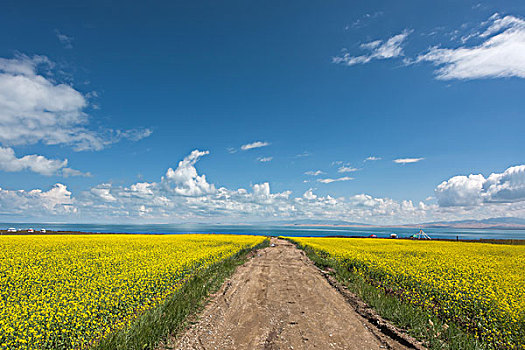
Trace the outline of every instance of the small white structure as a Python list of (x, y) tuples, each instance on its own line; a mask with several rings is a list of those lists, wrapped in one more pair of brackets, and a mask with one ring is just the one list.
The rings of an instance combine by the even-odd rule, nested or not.
[(396, 239), (397, 238), (397, 234), (393, 233), (391, 233), (390, 236), (391, 239)]
[(46, 229), (41, 229), (40, 232), (42, 233), (46, 233), (47, 232)]
[(15, 228), (8, 228), (7, 231), (8, 232), (10, 233), (17, 232), (17, 229)]
[(30, 228), (26, 231), (29, 233), (34, 233), (34, 229)]

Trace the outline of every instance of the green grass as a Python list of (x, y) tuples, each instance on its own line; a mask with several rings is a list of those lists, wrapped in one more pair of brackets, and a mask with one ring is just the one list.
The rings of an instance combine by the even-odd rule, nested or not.
[(167, 299), (164, 303), (153, 309), (145, 312), (136, 319), (126, 328), (110, 334), (92, 348), (98, 350), (115, 350), (120, 349), (125, 350), (154, 349), (157, 344), (168, 336), (176, 334), (183, 330), (189, 317), (201, 309), (208, 296), (219, 289), (225, 279), (232, 275), (238, 265), (242, 265), (247, 259), (247, 254), (251, 251), (265, 247), (269, 245), (269, 239), (251, 249), (245, 249), (230, 257), (196, 273), (174, 294)]
[(372, 308), (381, 316), (400, 328), (406, 330), (409, 335), (423, 342), (428, 349), (460, 349), (470, 350), (493, 349), (494, 347), (465, 332), (457, 325), (444, 323), (436, 316), (430, 312), (419, 307), (405, 302), (394, 295), (389, 294), (382, 289), (376, 287), (359, 275), (343, 267), (326, 253), (315, 251), (309, 247), (297, 243), (289, 239), (307, 254), (310, 259), (321, 269), (333, 268), (332, 275)]

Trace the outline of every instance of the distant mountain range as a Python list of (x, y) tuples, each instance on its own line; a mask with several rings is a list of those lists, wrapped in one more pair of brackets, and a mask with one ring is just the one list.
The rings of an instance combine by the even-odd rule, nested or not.
[(360, 227), (399, 227), (444, 228), (495, 228), (518, 229), (525, 229), (525, 219), (512, 217), (499, 217), (480, 220), (441, 221), (421, 223), (419, 224), (393, 225), (373, 225), (364, 223), (352, 222), (341, 220), (328, 220), (306, 219), (290, 221), (280, 221), (266, 222), (266, 224), (279, 225), (313, 226), (337, 226)]
[(276, 225), (287, 225), (308, 226), (373, 226), (368, 224), (355, 222), (351, 222), (342, 220), (334, 220), (312, 219), (299, 219), (301, 220), (284, 221), (286, 220), (277, 221), (273, 221), (269, 224)]
[(450, 221), (430, 222), (421, 224), (422, 227), (435, 227), (468, 228), (525, 228), (525, 219), (521, 218), (509, 217), (502, 217), (498, 218), (492, 218), (480, 220), (472, 220)]

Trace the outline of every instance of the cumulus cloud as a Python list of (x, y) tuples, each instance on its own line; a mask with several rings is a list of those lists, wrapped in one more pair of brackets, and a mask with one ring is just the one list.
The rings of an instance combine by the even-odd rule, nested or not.
[(36, 155), (27, 155), (21, 158), (17, 158), (13, 149), (9, 148), (0, 147), (0, 170), (11, 172), (16, 172), (24, 170), (28, 170), (45, 175), (52, 175), (67, 166), (67, 160), (60, 160), (48, 159), (42, 156)]
[(468, 206), (482, 204), (481, 193), (485, 179), (481, 174), (475, 175), (472, 174), (468, 176), (456, 176), (448, 180), (443, 182), (436, 188), (435, 193), (440, 206)]
[(303, 195), (303, 198), (307, 200), (316, 200), (318, 196), (313, 193), (313, 189), (311, 187), (310, 189), (306, 191)]
[(74, 205), (74, 201), (71, 196), (71, 193), (64, 184), (57, 183), (52, 188), (47, 191), (36, 189), (28, 191), (22, 190), (11, 190), (0, 188), (0, 214), (9, 215), (20, 214), (26, 217), (33, 215), (56, 215), (77, 213), (77, 209)]
[(104, 183), (92, 188), (91, 188), (90, 192), (98, 199), (99, 199), (106, 202), (114, 202), (118, 200), (111, 194), (111, 191), (112, 185), (108, 183)]
[(439, 67), (436, 71), (436, 77), (441, 80), (516, 77), (525, 78), (525, 20), (519, 17), (509, 16), (502, 17), (496, 13), (483, 25), (488, 27), (483, 31), (472, 34), (464, 38), (464, 42), (474, 38), (483, 40), (482, 44), (449, 48), (433, 47), (425, 53), (418, 56), (416, 62), (430, 62)]
[(15, 172), (27, 170), (40, 174), (49, 176), (52, 175), (62, 175), (66, 177), (71, 176), (89, 176), (89, 173), (84, 173), (80, 171), (73, 169), (67, 167), (68, 160), (49, 159), (43, 156), (34, 154), (32, 155), (27, 155), (20, 158), (17, 158), (13, 149), (11, 148), (0, 146), (0, 171)]
[(502, 173), (493, 173), (487, 178), (480, 174), (465, 176), (455, 176), (441, 183), (435, 190), (436, 197), (440, 206), (446, 207), (451, 206), (476, 206), (491, 203), (512, 203), (525, 201), (525, 164), (508, 168)]
[(245, 144), (241, 146), (241, 150), (245, 151), (248, 150), (264, 147), (265, 147), (271, 144), (270, 143), (261, 141), (258, 141), (246, 144)]
[(11, 59), (0, 58), (0, 144), (7, 146), (41, 143), (49, 145), (63, 144), (72, 146), (74, 150), (100, 150), (108, 145), (119, 141), (123, 139), (138, 140), (151, 134), (151, 130), (105, 130), (95, 131), (88, 128), (90, 119), (85, 110), (88, 106), (88, 102), (85, 96), (68, 84), (57, 82), (39, 73), (43, 69), (51, 70), (55, 65), (46, 56), (30, 56), (20, 55)]
[(483, 187), (485, 193), (486, 201), (495, 202), (512, 202), (525, 200), (525, 165), (521, 165), (508, 168), (502, 173), (494, 173), (489, 176)]
[(204, 175), (198, 173), (195, 168), (196, 162), (210, 152), (194, 150), (180, 162), (175, 170), (168, 169), (167, 174), (158, 182), (139, 182), (127, 187), (117, 186), (107, 183), (103, 183), (80, 195), (75, 204), (79, 215), (87, 215), (98, 218), (111, 217), (141, 220), (177, 220), (181, 221), (194, 219), (203, 220), (213, 218), (234, 222), (240, 219), (244, 220), (270, 218), (286, 219), (299, 218), (335, 218), (353, 220), (369, 220), (373, 216), (374, 220), (392, 220), (392, 212), (399, 218), (405, 218), (401, 210), (407, 210), (409, 217), (415, 217), (421, 213), (418, 209), (387, 199), (368, 199), (378, 203), (367, 207), (355, 198), (348, 199), (316, 194), (310, 189), (300, 196), (293, 198), (290, 191), (272, 192), (270, 184), (266, 182), (253, 184), (249, 189), (230, 189), (209, 184)]
[(403, 32), (391, 37), (385, 41), (377, 40), (360, 45), (360, 48), (370, 52), (367, 54), (355, 56), (347, 52), (341, 55), (332, 58), (332, 62), (338, 64), (343, 64), (349, 66), (367, 63), (375, 59), (388, 59), (403, 56), (403, 43), (411, 32), (410, 30), (404, 30)]
[(424, 158), (398, 158), (400, 159), (396, 159), (392, 162), (399, 164), (404, 164), (415, 163), (424, 160)]
[(163, 181), (167, 186), (174, 184), (175, 186), (173, 190), (178, 194), (186, 196), (196, 196), (208, 193), (214, 193), (215, 189), (214, 185), (207, 183), (205, 175), (198, 175), (197, 171), (194, 165), (202, 156), (209, 154), (209, 151), (204, 151), (194, 150), (189, 155), (179, 162), (178, 166), (174, 171), (171, 167), (167, 171)]
[(349, 202), (354, 206), (356, 211), (360, 211), (362, 215), (371, 215), (386, 216), (401, 215), (408, 217), (415, 214), (420, 215), (424, 212), (424, 205), (421, 201), (417, 206), (414, 206), (413, 202), (409, 200), (404, 200), (399, 202), (389, 198), (379, 198), (364, 194), (359, 194), (351, 197)]
[(339, 178), (330, 178), (318, 179), (317, 181), (321, 183), (327, 184), (335, 182), (348, 181), (355, 179), (351, 177), (341, 177)]
[(498, 216), (525, 216), (525, 165), (512, 167), (501, 173), (496, 173), (484, 178), (481, 174), (447, 180), (435, 190), (439, 204), (398, 200), (362, 193), (347, 197), (335, 197), (328, 194), (323, 195), (310, 188), (301, 195), (293, 196), (291, 191), (273, 192), (269, 182), (256, 183), (247, 188), (232, 189), (209, 183), (204, 174), (199, 174), (195, 167), (197, 162), (210, 152), (195, 150), (178, 163), (175, 169), (170, 168), (158, 182), (139, 182), (126, 186), (102, 183), (74, 197), (64, 185), (58, 184), (46, 191), (38, 189), (29, 191), (0, 189), (0, 214), (13, 219), (31, 216), (48, 219), (55, 218), (72, 221), (120, 222), (124, 219), (129, 222), (174, 222), (197, 221), (245, 222), (265, 220), (275, 218), (279, 220), (312, 218), (321, 219), (334, 219), (382, 224), (412, 223), (442, 220), (455, 220), (467, 218), (484, 218)]

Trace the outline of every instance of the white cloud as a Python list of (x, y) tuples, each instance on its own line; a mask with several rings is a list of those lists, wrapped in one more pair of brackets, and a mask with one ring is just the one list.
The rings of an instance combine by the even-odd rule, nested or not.
[(253, 193), (255, 197), (264, 198), (268, 198), (270, 195), (270, 187), (268, 182), (264, 182), (266, 183), (258, 184), (254, 184), (253, 187)]
[(153, 189), (153, 184), (145, 182), (141, 183), (137, 183), (130, 186), (130, 193), (131, 193), (136, 196), (140, 197), (149, 196), (154, 194)]
[(361, 170), (360, 169), (349, 166), (341, 166), (338, 170), (339, 173), (356, 172), (355, 171)]
[(487, 178), (480, 174), (476, 175), (462, 176), (455, 176), (448, 180), (442, 182), (435, 190), (439, 205), (444, 207), (451, 206), (476, 206), (489, 203), (512, 203), (525, 201), (525, 165), (519, 165), (507, 169), (502, 173), (493, 173)]
[(429, 215), (429, 211), (435, 207), (427, 206), (421, 202), (417, 203), (416, 205), (410, 200), (404, 200), (400, 202), (389, 198), (380, 198), (365, 194), (359, 194), (351, 197), (350, 196), (349, 203), (355, 215), (362, 218), (367, 218), (369, 219), (373, 217), (386, 218), (398, 216), (403, 217), (404, 222), (416, 220), (420, 222), (425, 220)]
[(373, 50), (380, 46), (380, 44), (383, 42), (380, 40), (376, 40), (374, 41), (362, 44), (360, 46), (362, 49)]
[(269, 156), (271, 157), (260, 157), (256, 159), (260, 162), (271, 162), (273, 159), (273, 157)]
[(209, 151), (204, 151), (194, 150), (189, 155), (179, 162), (178, 167), (174, 170), (170, 167), (166, 173), (165, 178), (163, 178), (164, 183), (168, 186), (175, 184), (174, 191), (178, 194), (186, 196), (198, 196), (203, 194), (215, 192), (215, 187), (206, 181), (206, 176), (204, 175), (199, 176), (194, 165), (202, 156), (209, 154)]
[(30, 171), (45, 175), (52, 175), (56, 173), (67, 166), (68, 160), (64, 160), (48, 159), (39, 155), (27, 155), (17, 159), (13, 149), (9, 148), (0, 147), (0, 170), (8, 172), (18, 172), (24, 170), (30, 170)]
[(366, 162), (367, 161), (377, 161), (383, 159), (380, 157), (371, 156), (367, 157), (364, 161)]
[(151, 208), (146, 208), (146, 206), (142, 205), (139, 207), (138, 214), (140, 216), (145, 216), (153, 212), (153, 209)]
[(257, 141), (252, 143), (242, 145), (241, 148), (241, 150), (245, 151), (247, 150), (264, 147), (265, 147), (271, 144), (270, 143), (261, 141)]
[(97, 198), (107, 202), (114, 202), (118, 200), (110, 193), (112, 185), (108, 183), (104, 183), (97, 186), (91, 189), (90, 192)]
[(317, 171), (308, 171), (303, 174), (313, 176), (318, 176), (322, 174), (324, 174), (326, 173), (320, 170), (315, 170)]
[(494, 173), (489, 176), (483, 187), (485, 201), (494, 202), (508, 202), (521, 201), (525, 200), (525, 165), (521, 165), (508, 168), (502, 173)]
[(19, 190), (14, 191), (0, 188), (0, 214), (19, 214), (26, 218), (35, 215), (42, 215), (47, 218), (49, 214), (54, 215), (77, 213), (77, 209), (74, 205), (74, 201), (71, 197), (71, 193), (65, 185), (57, 183), (49, 191), (43, 191), (39, 189), (29, 190), (31, 191)]
[(485, 31), (472, 34), (463, 38), (465, 42), (474, 37), (483, 40), (482, 44), (471, 46), (464, 46), (456, 48), (447, 48), (433, 47), (427, 52), (419, 56), (416, 61), (420, 62), (425, 61), (430, 62), (439, 67), (436, 71), (436, 77), (443, 80), (515, 77), (525, 78), (525, 20), (512, 16), (506, 16), (502, 18), (499, 14), (494, 14), (485, 25), (489, 25)]
[(311, 187), (310, 189), (306, 191), (303, 195), (303, 198), (310, 201), (312, 200), (316, 200), (318, 196), (313, 193), (313, 189)]
[(136, 129), (120, 130), (116, 130), (110, 129), (111, 135), (111, 139), (108, 141), (111, 143), (119, 142), (120, 140), (127, 139), (131, 141), (138, 141), (145, 138), (149, 137), (153, 132), (152, 130), (148, 128), (142, 129)]
[(85, 193), (79, 201), (79, 212), (91, 215), (122, 217), (127, 215), (145, 220), (152, 218), (163, 218), (167, 220), (182, 220), (219, 218), (225, 221), (248, 220), (255, 218), (281, 218), (346, 215), (347, 208), (344, 199), (339, 199), (328, 196), (317, 196), (312, 190), (297, 198), (291, 198), (291, 191), (272, 193), (269, 182), (255, 184), (248, 190), (241, 188), (234, 190), (216, 186), (207, 182), (204, 175), (198, 174), (195, 168), (195, 163), (208, 152), (195, 150), (181, 161), (176, 169), (168, 170), (167, 175), (158, 182), (143, 182), (134, 184), (128, 187), (116, 187), (109, 184), (102, 184), (91, 189), (90, 193)]
[(482, 204), (481, 193), (485, 179), (482, 175), (471, 175), (467, 176), (456, 176), (448, 180), (443, 182), (436, 188), (435, 193), (440, 206), (466, 206)]
[(403, 56), (403, 43), (411, 32), (408, 30), (404, 30), (403, 32), (394, 36), (385, 41), (377, 40), (360, 45), (361, 49), (369, 51), (370, 53), (364, 55), (354, 56), (347, 52), (339, 56), (332, 57), (332, 62), (338, 64), (342, 64), (350, 66), (354, 65), (367, 63), (375, 59), (388, 59)]
[(35, 56), (31, 57), (20, 55), (12, 59), (0, 58), (0, 144), (7, 146), (41, 143), (52, 145), (62, 144), (70, 145), (76, 150), (98, 150), (123, 139), (138, 140), (151, 134), (151, 130), (103, 130), (98, 132), (88, 129), (90, 117), (84, 110), (88, 107), (87, 99), (83, 94), (67, 84), (57, 82), (38, 73), (39, 68), (53, 69), (54, 65), (46, 56)]
[(0, 170), (7, 172), (17, 172), (27, 170), (40, 174), (49, 176), (52, 175), (63, 175), (64, 177), (73, 176), (90, 176), (90, 174), (73, 169), (67, 167), (68, 160), (49, 159), (43, 156), (34, 154), (32, 155), (27, 155), (20, 158), (17, 158), (13, 149), (11, 148), (0, 146)]
[(398, 158), (400, 159), (396, 159), (392, 162), (399, 164), (404, 164), (415, 163), (424, 160), (424, 158)]
[[(448, 206), (373, 196), (363, 193), (347, 197), (334, 197), (328, 194), (322, 195), (311, 189), (297, 196), (293, 196), (291, 191), (273, 192), (269, 182), (256, 183), (248, 188), (229, 189), (208, 183), (204, 174), (199, 174), (195, 167), (198, 160), (209, 152), (195, 150), (179, 162), (175, 170), (171, 169), (157, 182), (139, 182), (126, 186), (118, 186), (107, 183), (100, 184), (74, 197), (64, 184), (56, 184), (51, 190), (12, 190), (0, 189), (0, 215), (13, 220), (21, 218), (59, 219), (63, 221), (125, 222), (185, 222), (189, 221), (234, 223), (275, 219), (279, 220), (313, 218), (320, 219), (333, 219), (381, 224), (415, 223), (442, 220), (477, 219), (499, 216), (510, 216), (525, 217), (525, 165), (509, 168), (505, 172), (493, 174), (486, 178), (473, 175), (473, 179), (446, 181), (435, 191), (438, 202), (445, 196), (449, 196)], [(454, 191), (467, 191), (468, 195), (458, 196)], [(450, 206), (459, 203), (479, 203), (475, 205)]]
[(341, 177), (339, 178), (330, 178), (318, 179), (317, 181), (321, 183), (327, 184), (335, 182), (348, 181), (355, 179), (351, 177)]
[(83, 172), (75, 169), (69, 168), (63, 168), (61, 172), (63, 177), (90, 177), (93, 175), (89, 172)]
[(72, 44), (73, 40), (73, 38), (69, 36), (64, 34), (57, 30), (55, 30), (55, 35), (56, 33), (57, 38), (64, 47), (68, 49), (72, 49), (73, 48)]

